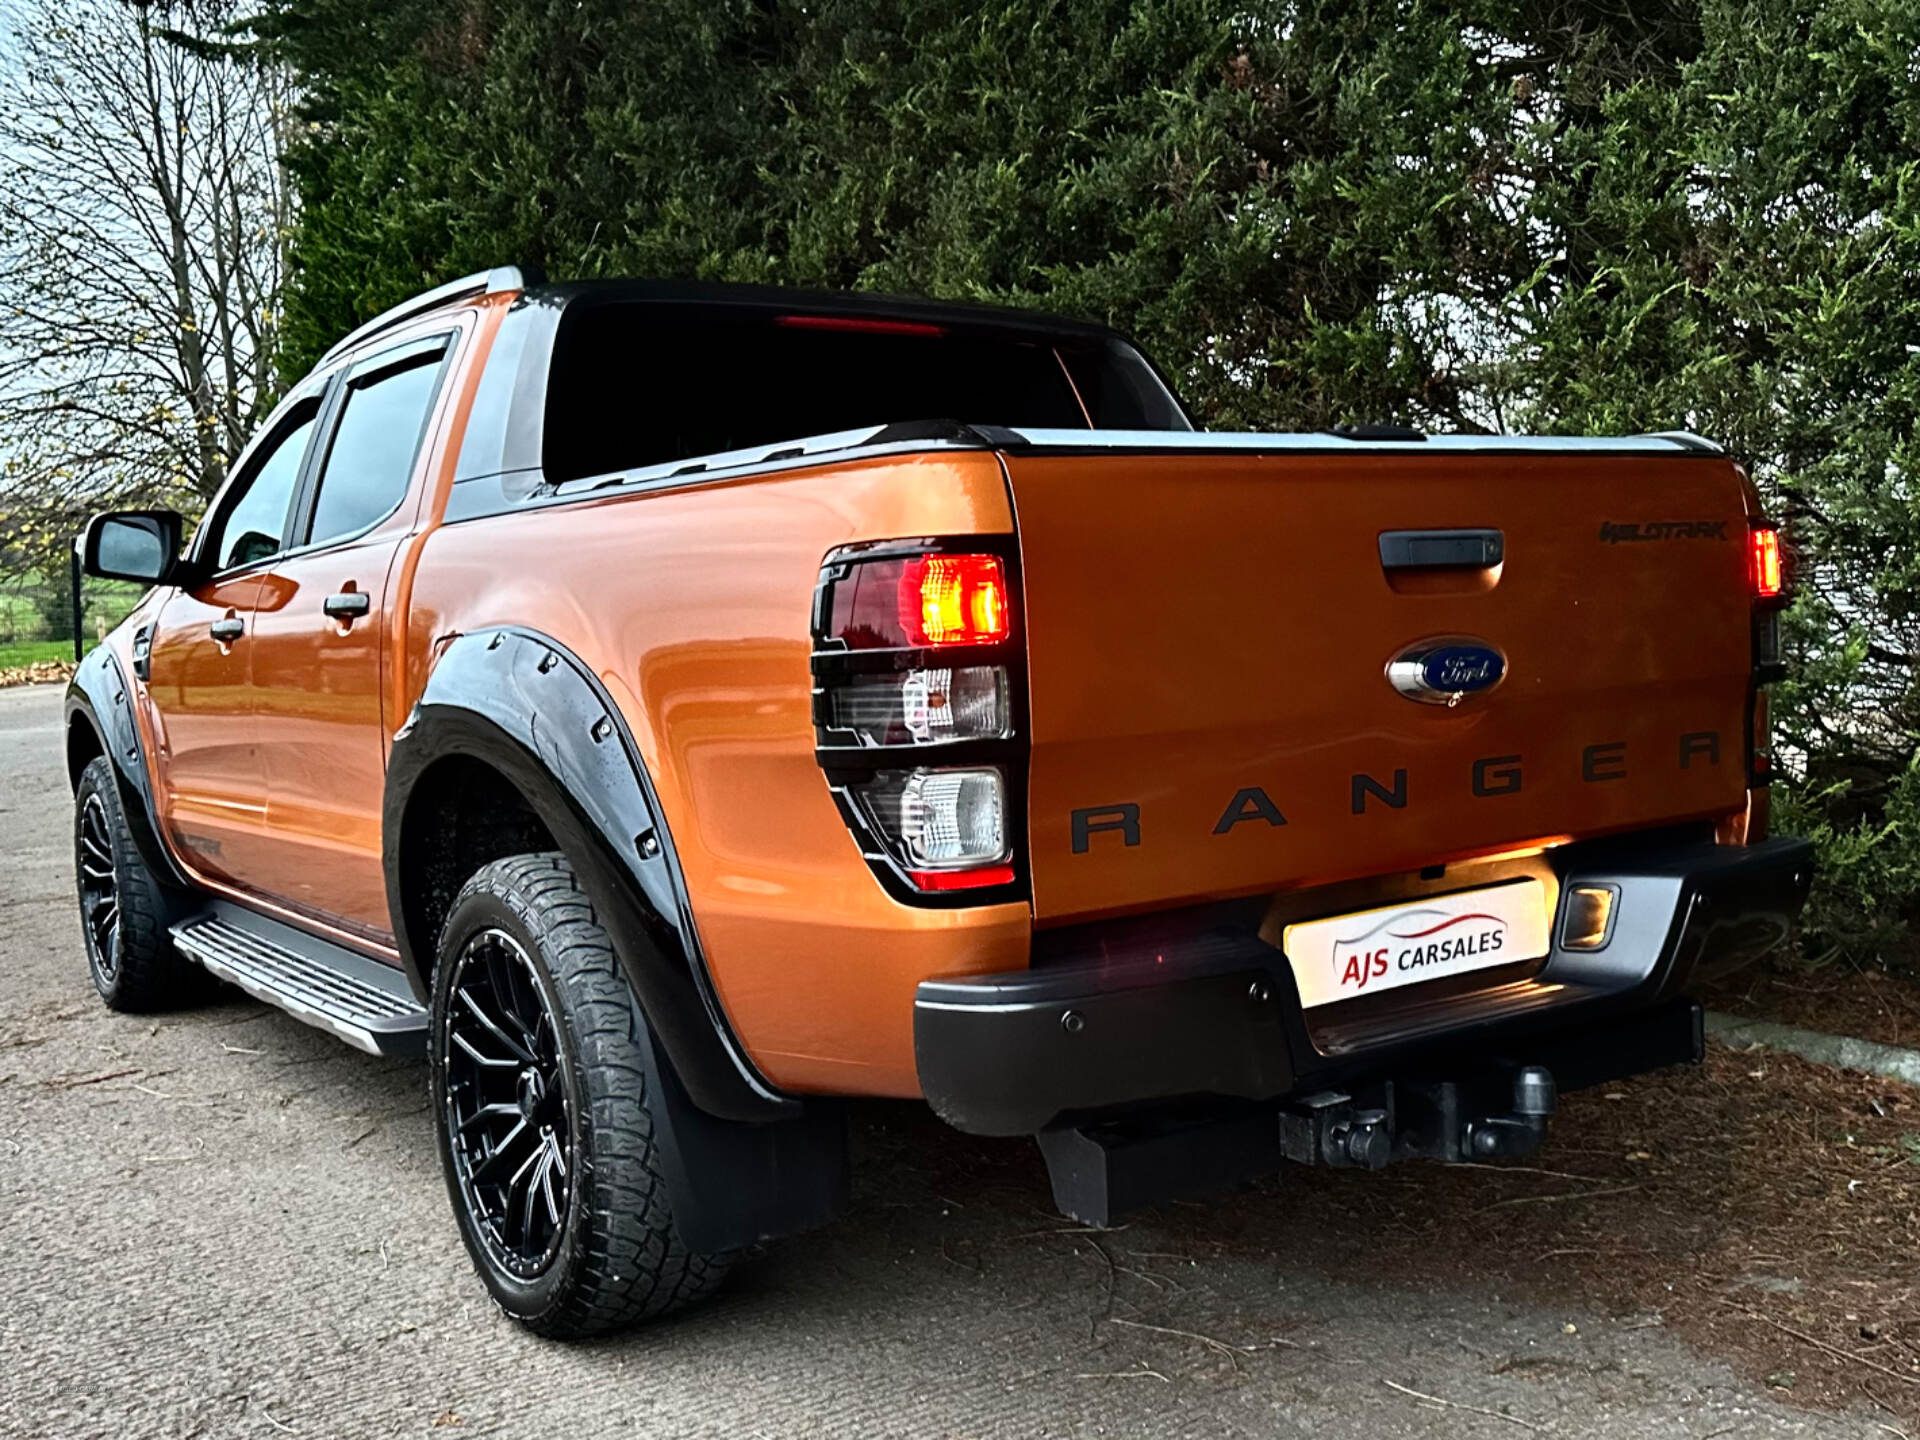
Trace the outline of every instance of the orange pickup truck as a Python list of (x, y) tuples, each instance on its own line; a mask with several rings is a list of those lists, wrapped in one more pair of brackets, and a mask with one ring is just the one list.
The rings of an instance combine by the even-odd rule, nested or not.
[(574, 1336), (664, 1312), (709, 1290), (751, 1246), (828, 1221), (846, 1198), (850, 1099), (918, 1096), (963, 1131), (1038, 1138), (1060, 1207), (1087, 1222), (1282, 1167), (1515, 1157), (1539, 1146), (1558, 1091), (1700, 1057), (1690, 976), (1778, 940), (1807, 893), (1808, 847), (1767, 836), (1766, 682), (1778, 671), (1779, 540), (1738, 467), (1691, 434), (1602, 439), (1432, 436), (1381, 426), (1304, 435), (1196, 433), (1160, 372), (1110, 330), (1025, 313), (860, 296), (620, 282), (535, 285), (507, 268), (435, 290), (350, 334), (286, 396), (185, 548), (181, 518), (161, 511), (98, 516), (80, 540), (86, 570), (154, 587), (74, 679), (66, 711), (80, 903), (92, 978), (110, 1006), (143, 1011), (182, 1002), (207, 972), (373, 1053), (425, 1053), (447, 1187), (468, 1248), (500, 1306), (538, 1332)]

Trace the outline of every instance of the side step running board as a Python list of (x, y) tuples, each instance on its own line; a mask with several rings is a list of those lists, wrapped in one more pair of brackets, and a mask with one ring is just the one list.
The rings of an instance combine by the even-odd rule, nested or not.
[(399, 970), (234, 905), (217, 901), (210, 910), (171, 927), (175, 947), (213, 974), (306, 1023), (328, 1031), (357, 1048), (376, 1055), (424, 1055), (428, 1018)]

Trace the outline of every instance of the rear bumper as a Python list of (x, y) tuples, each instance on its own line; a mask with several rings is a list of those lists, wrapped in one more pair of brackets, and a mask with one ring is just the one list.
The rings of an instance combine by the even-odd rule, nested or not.
[[(1804, 903), (1811, 877), (1811, 848), (1804, 840), (1776, 839), (1746, 848), (1693, 843), (1647, 848), (1608, 843), (1571, 848), (1560, 870), (1563, 885), (1603, 883), (1619, 887), (1613, 935), (1603, 951), (1562, 951), (1556, 915), (1553, 950), (1537, 973), (1523, 981), (1429, 1001), (1413, 986), (1390, 1008), (1308, 1026), (1284, 954), (1250, 934), (1218, 933), (1141, 953), (1024, 971), (921, 983), (915, 1001), (915, 1055), (921, 1087), (937, 1113), (959, 1129), (978, 1134), (1024, 1135), (1058, 1124), (1192, 1096), (1258, 1100), (1489, 1061), (1546, 1066), (1570, 1088), (1697, 1056), (1697, 1009), (1677, 1001), (1697, 967), (1775, 944)], [(1595, 1046), (1610, 1031), (1621, 1044)]]

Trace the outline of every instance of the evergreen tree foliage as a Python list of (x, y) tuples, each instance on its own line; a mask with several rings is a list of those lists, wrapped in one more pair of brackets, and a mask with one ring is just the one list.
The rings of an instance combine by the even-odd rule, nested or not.
[(353, 323), (428, 284), (507, 260), (540, 265), (555, 277), (636, 274), (868, 289), (1028, 305), (1101, 319), (1135, 336), (1170, 371), (1200, 422), (1213, 427), (1318, 428), (1343, 419), (1392, 419), (1432, 428), (1608, 432), (1689, 427), (1730, 445), (1789, 528), (1801, 587), (1789, 621), (1796, 675), (1776, 697), (1779, 820), (1819, 839), (1824, 861), (1814, 932), (1857, 953), (1877, 953), (1919, 913), (1920, 517), (1913, 491), (1920, 371), (1920, 0), (1484, 0), (1450, 5), (1426, 0), (979, 0), (270, 0), (259, 34), (296, 68), (309, 99), (290, 167), (301, 199), (285, 361), (295, 372)]

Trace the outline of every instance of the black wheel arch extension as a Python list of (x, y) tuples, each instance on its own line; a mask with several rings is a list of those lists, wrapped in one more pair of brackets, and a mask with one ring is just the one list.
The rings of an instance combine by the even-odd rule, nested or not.
[(63, 736), (70, 786), (77, 790), (82, 770), (95, 755), (105, 755), (112, 763), (128, 827), (143, 862), (157, 879), (179, 890), (191, 889), (191, 883), (163, 842), (143, 744), (133, 713), (132, 693), (114, 652), (103, 644), (92, 651), (77, 668), (65, 694)]
[(647, 1021), (686, 1094), (702, 1112), (722, 1120), (765, 1122), (798, 1117), (801, 1104), (778, 1093), (757, 1074), (729, 1027), (705, 968), (684, 880), (646, 768), (622, 715), (594, 673), (561, 643), (526, 628), (506, 626), (456, 636), (436, 660), (423, 693), (392, 742), (383, 807), (384, 874), (398, 950), (415, 994), (425, 999), (435, 945), (430, 900), (418, 882), (418, 847), (432, 807), (415, 803), (423, 779), (442, 761), (477, 762), (503, 777), (572, 862), (610, 936)]

